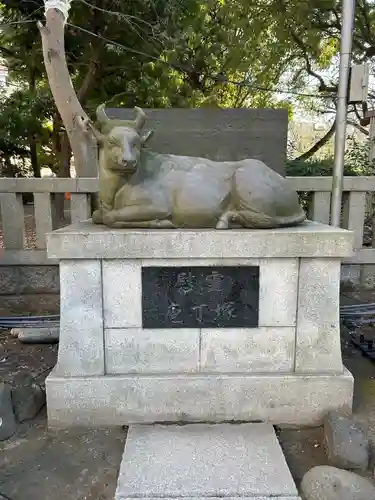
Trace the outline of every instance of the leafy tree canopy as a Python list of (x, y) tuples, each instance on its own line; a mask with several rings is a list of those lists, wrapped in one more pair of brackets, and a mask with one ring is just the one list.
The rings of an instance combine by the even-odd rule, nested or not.
[[(332, 71), (332, 65), (337, 62), (342, 17), (340, 0), (174, 0), (73, 0), (66, 31), (66, 57), (73, 84), (84, 107), (92, 114), (99, 103), (106, 101), (110, 106), (179, 107), (189, 106), (254, 107), (280, 106), (289, 108), (291, 116), (296, 103), (316, 112), (334, 113), (338, 78), (337, 71)], [(2, 26), (0, 33), (0, 54), (9, 69), (10, 88), (1, 98), (0, 130), (3, 137), (0, 152), (18, 154), (29, 162), (35, 175), (43, 164), (51, 165), (59, 175), (68, 175), (70, 153), (64, 127), (51, 99), (43, 61), (40, 35), (35, 21), (44, 19), (44, 2), (40, 0), (1, 0), (0, 7)], [(357, 0), (353, 48), (354, 62), (370, 61), (375, 52), (374, 22), (375, 6), (371, 0)], [(351, 107), (351, 120), (366, 132), (359, 120), (363, 110)]]

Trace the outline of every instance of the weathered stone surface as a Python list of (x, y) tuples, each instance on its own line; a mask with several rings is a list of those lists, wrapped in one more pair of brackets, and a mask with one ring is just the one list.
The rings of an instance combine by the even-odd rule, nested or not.
[(0, 266), (0, 295), (7, 295), (20, 294), (24, 295), (33, 294), (40, 294), (59, 293), (59, 270), (58, 266), (47, 266), (43, 265), (37, 266), (26, 265), (24, 266)]
[(328, 412), (324, 420), (324, 436), (327, 455), (332, 465), (340, 468), (353, 469), (366, 469), (369, 463), (370, 449), (370, 443), (364, 432), (354, 421), (351, 417), (338, 411)]
[(259, 327), (292, 326), (296, 326), (296, 319), (298, 288), (299, 259), (275, 258), (271, 259), (260, 259), (260, 282)]
[(102, 265), (103, 296), (104, 324), (106, 328), (133, 328), (142, 326), (142, 297), (141, 268), (140, 261), (110, 260), (103, 260)]
[(254, 423), (252, 424), (222, 424), (216, 425), (200, 424), (180, 426), (169, 425), (131, 426), (128, 434), (125, 451), (120, 469), (116, 499), (156, 497), (199, 498), (212, 497), (289, 497), (298, 495), (295, 485), (272, 426), (266, 424)]
[(368, 480), (351, 472), (328, 466), (318, 466), (306, 473), (301, 484), (302, 500), (375, 500), (375, 486)]
[(100, 260), (67, 260), (60, 263), (61, 306), (59, 353), (56, 369), (61, 375), (71, 376), (100, 375), (104, 374), (104, 340), (103, 317), (102, 282), (102, 267)]
[(106, 372), (110, 374), (141, 373), (147, 374), (154, 373), (175, 373), (198, 372), (199, 366), (200, 329), (179, 329), (176, 336), (176, 330), (166, 329), (151, 330), (138, 328), (127, 328), (123, 329), (105, 329), (105, 346)]
[(45, 393), (39, 385), (35, 383), (31, 376), (27, 376), (18, 382), (16, 387), (12, 391), (12, 401), (15, 415), (18, 421), (21, 422), (33, 419), (39, 412), (44, 405), (46, 401)]
[(4, 383), (0, 383), (0, 441), (5, 440), (11, 437), (15, 432), (17, 427), (12, 404), (11, 393), (10, 386)]
[(60, 298), (59, 294), (43, 294), (21, 295), (14, 294), (16, 295), (10, 295), (0, 296), (0, 314), (4, 316), (9, 316), (11, 314), (23, 316), (25, 312), (34, 315), (59, 314), (60, 308)]
[(19, 266), (19, 289), (21, 294), (46, 293), (59, 293), (59, 268), (56, 266)]
[(217, 258), (224, 259), (228, 258), (315, 257), (348, 257), (353, 255), (353, 232), (308, 221), (299, 226), (270, 230), (232, 230), (228, 231), (206, 230), (120, 230), (112, 229), (86, 221), (63, 228), (47, 235), (48, 258), (69, 259), (140, 259), (163, 258), (175, 259), (192, 258)]
[(339, 259), (312, 259), (300, 259), (298, 300), (297, 309), (296, 355), (295, 370), (300, 373), (317, 372), (325, 372), (342, 373), (343, 367), (341, 355), (339, 312), (340, 266)]
[(290, 327), (270, 328), (265, 327), (252, 329), (244, 328), (208, 329), (204, 327), (201, 331), (201, 371), (206, 372), (219, 372), (223, 373), (246, 372), (258, 373), (273, 372), (292, 372), (294, 367), (295, 337), (295, 328)]
[(19, 292), (18, 284), (19, 278), (19, 266), (0, 266), (0, 295), (11, 295)]
[(60, 329), (57, 325), (57, 327), (40, 327), (13, 329), (13, 335), (18, 337), (19, 341), (25, 344), (51, 343), (56, 343), (59, 339), (59, 335)]
[[(301, 500), (300, 496), (286, 496), (288, 497), (283, 496), (271, 497), (257, 496), (255, 497), (251, 497), (251, 500)], [(136, 500), (160, 500), (160, 497), (140, 497)], [(242, 500), (243, 497), (225, 497), (225, 500)], [(202, 497), (190, 497), (185, 500), (202, 500)], [(223, 497), (208, 497), (212, 500), (223, 500)], [(117, 500), (135, 500), (130, 498), (122, 497)], [(167, 497), (163, 497), (163, 500), (175, 500), (175, 498)]]
[(321, 425), (324, 416), (328, 411), (344, 407), (351, 408), (353, 393), (353, 378), (347, 370), (342, 376), (333, 375), (255, 374), (251, 375), (199, 374), (158, 376), (154, 375), (133, 376), (129, 375), (82, 377), (59, 377), (54, 370), (46, 380), (49, 425), (56, 426), (85, 425), (90, 426), (110, 426), (134, 423), (173, 422), (221, 422), (230, 420), (243, 421), (266, 421), (274, 424)]

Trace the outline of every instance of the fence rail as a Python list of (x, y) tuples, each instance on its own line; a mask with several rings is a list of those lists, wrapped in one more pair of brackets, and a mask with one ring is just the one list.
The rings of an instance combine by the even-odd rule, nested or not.
[[(91, 207), (90, 197), (98, 190), (98, 178), (49, 178), (35, 179), (21, 178), (0, 178), (0, 203), (2, 242), (0, 253), (0, 265), (32, 265), (53, 263), (46, 255), (46, 233), (56, 228), (52, 198), (55, 193), (70, 193), (71, 198), (68, 214), (72, 223), (89, 218)], [(343, 202), (342, 227), (352, 230), (355, 235), (355, 255), (345, 261), (350, 264), (375, 264), (375, 238), (372, 234), (371, 246), (364, 247), (364, 236), (365, 220), (369, 210), (368, 203), (369, 195), (375, 193), (375, 177), (345, 177), (343, 185)], [(287, 177), (293, 188), (304, 195), (307, 200), (308, 215), (310, 219), (323, 223), (329, 223), (330, 201), (332, 182), (332, 177)], [(26, 193), (33, 193), (34, 203), (27, 215), (22, 196)], [(28, 231), (33, 233), (33, 244), (28, 243)]]

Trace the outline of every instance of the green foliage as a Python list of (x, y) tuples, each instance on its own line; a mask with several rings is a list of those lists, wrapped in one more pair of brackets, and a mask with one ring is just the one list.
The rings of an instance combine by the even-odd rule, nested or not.
[(345, 165), (353, 172), (351, 175), (371, 176), (375, 175), (375, 159), (372, 161), (369, 160), (370, 146), (370, 142), (358, 143), (355, 139), (351, 139), (349, 143), (349, 147), (346, 153), (345, 161)]
[[(317, 176), (332, 176), (334, 161), (332, 157), (319, 160), (304, 160), (288, 161), (286, 165), (286, 175), (295, 177), (304, 176), (308, 176), (312, 177)], [(344, 166), (344, 175), (349, 176), (370, 175), (366, 173), (362, 173), (360, 169), (355, 168), (350, 162), (346, 162)]]
[[(127, 3), (120, 0), (73, 1), (65, 34), (66, 58), (73, 84), (83, 105), (92, 116), (99, 102), (107, 102), (109, 106), (180, 107), (200, 107), (283, 106), (292, 113), (290, 102), (276, 99), (274, 94), (231, 83), (245, 80), (252, 85), (270, 88), (277, 86), (281, 76), (288, 68), (289, 54), (284, 45), (276, 44), (273, 34), (274, 21), (261, 17), (262, 9), (238, 0), (230, 2), (222, 0), (133, 0)], [(0, 154), (18, 157), (24, 168), (31, 164), (32, 140), (36, 141), (37, 161), (34, 171), (47, 163), (54, 171), (65, 173), (69, 152), (63, 145), (64, 128), (50, 95), (44, 67), (40, 35), (34, 20), (43, 20), (43, 0), (37, 0), (2, 0), (0, 4), (0, 14), (4, 24), (10, 23), (0, 34), (0, 55), (6, 60), (10, 81), (17, 89), (8, 96), (2, 95), (0, 106)]]
[[(370, 146), (369, 142), (359, 143), (352, 139), (351, 139), (345, 156), (344, 173), (345, 176), (370, 176), (375, 175), (375, 160), (371, 162), (369, 160), (369, 150)], [(327, 157), (327, 158), (316, 160), (311, 159), (306, 161), (302, 160), (291, 160), (286, 163), (286, 176), (332, 176), (334, 161), (333, 157)]]
[[(166, 60), (180, 69), (174, 72), (180, 74), (180, 105), (209, 105), (223, 107), (238, 107), (247, 106), (262, 107), (273, 106), (277, 104), (276, 94), (256, 89), (277, 87), (282, 76), (289, 69), (290, 55), (285, 45), (275, 43), (273, 18), (262, 18), (263, 8), (251, 1), (247, 2), (236, 0), (228, 1), (209, 0), (199, 5), (199, 9), (192, 12), (181, 21), (181, 33), (173, 45), (165, 53)], [(237, 82), (246, 82), (246, 85), (238, 85)]]
[(30, 142), (36, 138), (40, 147), (47, 147), (50, 139), (50, 134), (48, 130), (44, 125), (42, 118), (48, 115), (48, 110), (52, 107), (51, 98), (49, 94), (39, 92), (35, 94), (28, 91), (19, 89), (9, 93), (2, 91), (0, 101), (0, 149), (1, 169), (4, 175), (30, 175), (31, 161)]

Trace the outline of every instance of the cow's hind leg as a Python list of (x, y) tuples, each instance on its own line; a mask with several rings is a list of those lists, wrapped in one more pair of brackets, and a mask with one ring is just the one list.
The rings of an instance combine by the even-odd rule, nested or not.
[(265, 214), (254, 211), (248, 210), (239, 210), (232, 219), (232, 223), (233, 222), (245, 228), (252, 229), (267, 229), (271, 228), (278, 227), (278, 225), (274, 218), (269, 217)]
[(216, 226), (216, 229), (229, 229), (232, 225), (239, 226), (244, 228), (253, 229), (265, 229), (279, 226), (274, 220), (264, 214), (249, 210), (242, 210), (236, 211), (232, 210), (228, 210), (221, 215)]
[(231, 194), (230, 204), (224, 213), (220, 217), (216, 226), (217, 229), (227, 229), (234, 226), (250, 229), (265, 229), (279, 226), (278, 220), (264, 212), (260, 211), (265, 208), (266, 204), (259, 203), (256, 196), (252, 197), (251, 190), (248, 189), (249, 179), (251, 180), (251, 176), (249, 177), (249, 169), (243, 168), (239, 168), (235, 173), (232, 179)]

